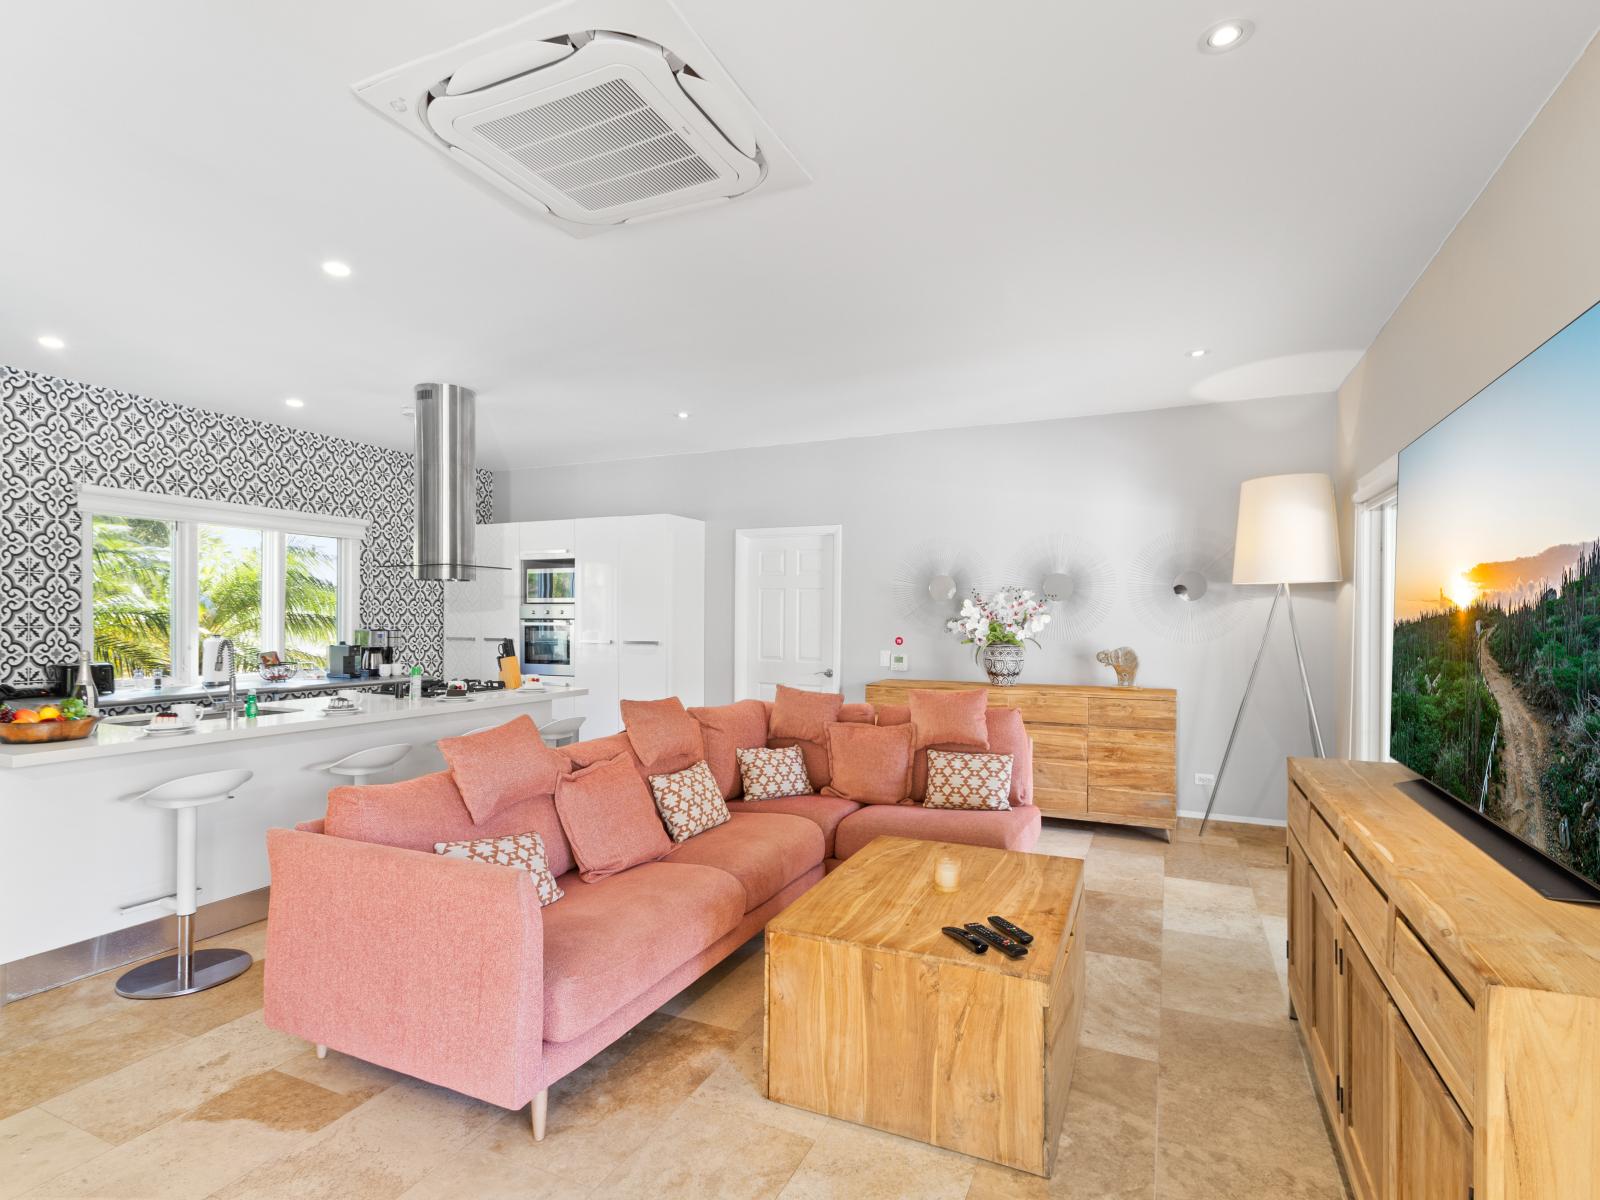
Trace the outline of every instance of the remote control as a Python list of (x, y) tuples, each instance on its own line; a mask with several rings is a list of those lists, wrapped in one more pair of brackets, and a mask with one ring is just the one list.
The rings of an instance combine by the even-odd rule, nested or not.
[(985, 942), (1010, 958), (1017, 959), (1027, 955), (1028, 949), (1019, 942), (984, 925), (975, 922), (966, 924), (964, 928), (975, 937)]
[(1026, 945), (1030, 944), (1034, 940), (1033, 935), (1000, 916), (992, 915), (988, 919), (990, 924), (1002, 933)]
[(960, 942), (972, 952), (980, 955), (986, 953), (988, 949), (988, 945), (965, 929), (951, 926), (941, 928), (945, 934)]

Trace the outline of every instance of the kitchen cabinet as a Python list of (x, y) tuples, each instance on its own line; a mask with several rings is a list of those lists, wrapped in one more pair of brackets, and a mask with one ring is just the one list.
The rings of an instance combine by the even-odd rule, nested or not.
[(577, 576), (577, 615), (573, 642), (574, 676), (590, 693), (575, 705), (574, 715), (586, 718), (580, 734), (585, 741), (620, 730), (618, 660), (617, 595), (620, 543), (619, 518), (590, 518), (574, 521), (574, 541)]
[(576, 548), (575, 524), (574, 520), (556, 520), (552, 521), (531, 521), (515, 523), (517, 553), (519, 560), (547, 558), (574, 557)]

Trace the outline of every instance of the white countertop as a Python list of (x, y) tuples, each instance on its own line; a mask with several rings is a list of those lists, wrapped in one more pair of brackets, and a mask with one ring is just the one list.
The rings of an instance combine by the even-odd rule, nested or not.
[(351, 695), (360, 712), (335, 716), (324, 716), (327, 699), (271, 700), (271, 707), (297, 710), (254, 718), (218, 719), (200, 721), (193, 733), (146, 737), (145, 727), (116, 724), (114, 718), (102, 720), (89, 737), (73, 741), (26, 745), (0, 744), (0, 768), (28, 768), (138, 754), (211, 747), (227, 742), (290, 736), (339, 728), (417, 720), (466, 711), (484, 714), (483, 724), (495, 724), (497, 711), (586, 695), (586, 688), (554, 687), (486, 692), (455, 700), (439, 697), (415, 703), (361, 692)]

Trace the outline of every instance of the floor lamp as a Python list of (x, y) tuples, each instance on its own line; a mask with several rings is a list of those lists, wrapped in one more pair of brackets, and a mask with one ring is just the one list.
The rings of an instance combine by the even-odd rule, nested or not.
[(1266, 653), (1280, 601), (1286, 609), (1306, 705), (1313, 745), (1318, 758), (1326, 754), (1294, 614), (1292, 585), (1342, 581), (1335, 500), (1331, 479), (1325, 474), (1306, 473), (1271, 476), (1247, 480), (1241, 485), (1232, 582), (1236, 585), (1271, 585), (1276, 589), (1258, 652), (1244, 691), (1201, 824), (1202, 836), (1223, 782), (1232, 751)]

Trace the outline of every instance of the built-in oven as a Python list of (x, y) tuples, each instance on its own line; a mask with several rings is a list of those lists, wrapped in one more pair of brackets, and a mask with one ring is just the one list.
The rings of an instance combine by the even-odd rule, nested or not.
[(532, 605), (548, 602), (573, 602), (576, 598), (576, 570), (574, 560), (569, 558), (555, 559), (525, 560), (522, 565), (524, 577), (523, 604)]
[(521, 652), (523, 674), (573, 676), (573, 639), (576, 615), (575, 604), (569, 601), (545, 601), (522, 605), (521, 617)]

